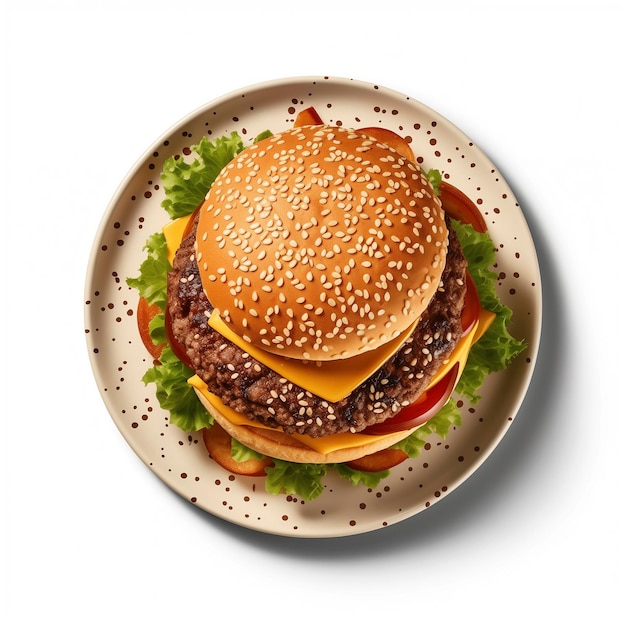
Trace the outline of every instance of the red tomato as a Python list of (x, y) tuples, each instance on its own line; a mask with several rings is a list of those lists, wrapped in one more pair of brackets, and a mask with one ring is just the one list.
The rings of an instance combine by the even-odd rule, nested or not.
[(393, 448), (388, 448), (349, 462), (344, 464), (355, 470), (370, 472), (378, 472), (386, 470), (397, 465), (407, 459), (408, 455), (401, 450)]
[(475, 205), (465, 194), (455, 187), (442, 180), (439, 185), (440, 197), (445, 212), (452, 218), (466, 224), (470, 224), (477, 232), (486, 233), (487, 229), (486, 223), (482, 215)]
[(481, 307), (479, 296), (476, 286), (470, 274), (466, 270), (466, 280), (467, 288), (464, 305), (461, 317), (461, 323), (463, 331), (462, 336), (466, 336), (474, 327), (478, 320), (480, 315)]
[(314, 107), (309, 107), (299, 112), (294, 123), (294, 127), (298, 127), (310, 125), (321, 125), (324, 123)]
[[(137, 311), (137, 320), (140, 336), (145, 347), (154, 359), (159, 359), (165, 344), (155, 345), (152, 341), (149, 330), (149, 324), (154, 317), (162, 311), (157, 305), (149, 305), (145, 298), (140, 297), (138, 302)], [(169, 311), (165, 312), (165, 326), (167, 341), (176, 357), (193, 370), (193, 368), (184, 348), (177, 340), (174, 336), (172, 331)]]
[(159, 359), (163, 348), (163, 344), (157, 346), (153, 342), (150, 336), (149, 328), (149, 324), (154, 317), (162, 311), (157, 305), (150, 305), (145, 298), (140, 296), (137, 307), (137, 323), (140, 336), (145, 347), (150, 354), (155, 359)]
[(424, 392), (416, 402), (404, 408), (394, 416), (381, 423), (370, 426), (363, 431), (364, 434), (377, 435), (383, 435), (402, 430), (408, 430), (421, 425), (430, 419), (442, 408), (449, 398), (455, 386), (459, 365), (456, 363), (451, 369), (436, 385)]

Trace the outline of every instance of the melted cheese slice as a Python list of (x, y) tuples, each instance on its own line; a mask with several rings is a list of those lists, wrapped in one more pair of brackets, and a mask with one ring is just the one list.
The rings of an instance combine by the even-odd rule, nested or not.
[(168, 261), (172, 264), (176, 252), (182, 241), (184, 232), (191, 218), (191, 214), (177, 219), (167, 224), (162, 230), (166, 240)]

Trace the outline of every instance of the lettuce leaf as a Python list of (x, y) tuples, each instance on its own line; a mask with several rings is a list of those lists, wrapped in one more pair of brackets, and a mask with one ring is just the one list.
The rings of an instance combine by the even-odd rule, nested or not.
[(322, 481), (330, 466), (322, 464), (307, 464), (295, 463), (274, 459), (274, 466), (266, 468), (266, 475), (265, 488), (268, 493), (276, 495), (282, 494), (291, 495), (297, 495), (305, 500), (312, 500), (320, 496), (324, 489)]
[(496, 291), (497, 274), (492, 269), (495, 263), (495, 247), (489, 233), (479, 233), (470, 226), (453, 220), (452, 225), (459, 239), (468, 263), (468, 269), (477, 287), (481, 303), (484, 308), (497, 314), (488, 330), (472, 348), (465, 368), (454, 392), (465, 397), (474, 404), (481, 398), (478, 392), (488, 374), (505, 369), (513, 359), (526, 349), (527, 345), (525, 341), (514, 338), (507, 329), (513, 312), (502, 303)]
[(442, 177), (440, 171), (436, 169), (430, 169), (426, 172), (426, 176), (432, 186), (434, 190), (436, 195), (439, 196), (440, 192), (439, 186), (442, 180)]
[(161, 408), (170, 412), (170, 423), (187, 432), (200, 430), (213, 424), (213, 419), (199, 400), (193, 388), (186, 381), (195, 373), (181, 362), (174, 354), (170, 347), (166, 345), (159, 359), (160, 363), (149, 369), (144, 375), (142, 380), (146, 385), (152, 383), (156, 384), (156, 396)]
[(350, 481), (353, 486), (363, 485), (364, 486), (372, 489), (376, 487), (382, 479), (386, 478), (391, 472), (390, 470), (386, 470), (377, 472), (367, 472), (354, 469), (345, 464), (335, 464), (331, 466), (338, 472), (340, 478)]
[(244, 147), (242, 140), (238, 133), (233, 132), (228, 136), (221, 137), (212, 142), (206, 137), (201, 138), (199, 142), (192, 147), (192, 151), (197, 155), (195, 159), (188, 161), (180, 157), (170, 157), (165, 161), (161, 178), (166, 197), (162, 202), (162, 206), (172, 220), (192, 213), (205, 198), (207, 192), (219, 173)]
[(155, 346), (158, 346), (167, 342), (168, 340), (165, 324), (165, 317), (164, 313), (158, 313), (149, 323), (148, 328), (151, 339)]
[(163, 233), (156, 233), (148, 237), (143, 249), (148, 255), (139, 267), (139, 276), (135, 278), (127, 278), (125, 283), (139, 291), (139, 295), (147, 300), (149, 304), (158, 306), (164, 312), (167, 301), (167, 274), (171, 268), (167, 255), (167, 243)]
[(415, 458), (419, 456), (429, 436), (434, 434), (444, 440), (452, 427), (461, 426), (461, 415), (455, 400), (451, 398), (436, 415), (406, 438), (393, 446), (391, 446), (402, 450), (411, 458)]
[(250, 460), (259, 460), (264, 458), (266, 456), (246, 446), (232, 437), (231, 444), (231, 455), (234, 460), (238, 462), (244, 462)]

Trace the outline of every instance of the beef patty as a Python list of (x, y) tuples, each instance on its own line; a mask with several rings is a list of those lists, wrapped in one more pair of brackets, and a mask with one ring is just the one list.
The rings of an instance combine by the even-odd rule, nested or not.
[(467, 264), (455, 233), (449, 228), (449, 249), (440, 287), (410, 338), (379, 370), (341, 401), (329, 402), (290, 382), (252, 357), (209, 326), (208, 319), (213, 308), (203, 292), (194, 252), (196, 223), (176, 253), (172, 270), (168, 276), (168, 306), (174, 335), (185, 349), (196, 373), (225, 404), (251, 419), (273, 427), (280, 426), (289, 434), (298, 433), (315, 437), (344, 432), (358, 432), (373, 424), (382, 422), (418, 398), (455, 346), (461, 334), (461, 313), (466, 291), (465, 274)]

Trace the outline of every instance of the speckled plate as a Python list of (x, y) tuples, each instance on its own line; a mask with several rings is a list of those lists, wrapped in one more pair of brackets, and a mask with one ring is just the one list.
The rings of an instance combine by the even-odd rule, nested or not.
[[(540, 275), (534, 245), (523, 215), (511, 191), (496, 167), (467, 136), (440, 115), (412, 98), (380, 86), (347, 79), (320, 77), (305, 77), (268, 82), (223, 96), (189, 115), (155, 142), (127, 175), (108, 207), (94, 241), (87, 274), (85, 293), (85, 320), (88, 349), (95, 377), (105, 403), (120, 432), (139, 457), (164, 482), (183, 497), (216, 516), (245, 527), (272, 534), (303, 537), (335, 537), (361, 533), (391, 525), (416, 514), (450, 494), (482, 464), (507, 431), (527, 391), (538, 350), (541, 319)], [(313, 105), (328, 123), (350, 127), (381, 125), (408, 137), (425, 168), (438, 168), (450, 182), (471, 197), (484, 213), (497, 250), (500, 296), (514, 312), (511, 330), (515, 336), (527, 339), (529, 349), (505, 372), (490, 376), (483, 387), (483, 397), (475, 407), (463, 406), (463, 424), (442, 441), (434, 436), (418, 459), (407, 460), (374, 490), (352, 486), (329, 472), (323, 496), (307, 503), (293, 497), (267, 495), (261, 479), (231, 475), (209, 459), (198, 433), (184, 433), (168, 423), (168, 414), (160, 409), (152, 385), (146, 387), (140, 380), (151, 361), (141, 342), (136, 324), (137, 293), (126, 286), (125, 277), (137, 275), (147, 236), (160, 230), (168, 219), (160, 204), (163, 197), (159, 176), (166, 157), (183, 153), (204, 135), (219, 136), (235, 131), (250, 140), (267, 127), (275, 132), (291, 127), (298, 110)]]

